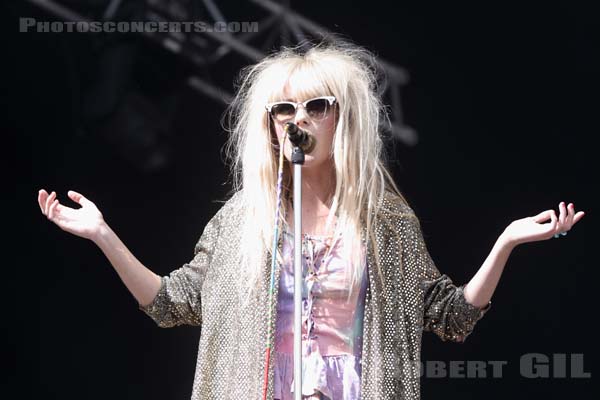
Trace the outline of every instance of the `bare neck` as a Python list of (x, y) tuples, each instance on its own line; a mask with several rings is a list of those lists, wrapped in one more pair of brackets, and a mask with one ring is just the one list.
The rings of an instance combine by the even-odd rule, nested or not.
[[(315, 170), (307, 169), (303, 169), (302, 174), (302, 233), (316, 235), (329, 235), (333, 233), (333, 226), (326, 228), (326, 222), (329, 211), (331, 207), (332, 199), (335, 189), (335, 174), (333, 170), (328, 174)], [(287, 222), (292, 230), (294, 226), (293, 213), (289, 212)]]

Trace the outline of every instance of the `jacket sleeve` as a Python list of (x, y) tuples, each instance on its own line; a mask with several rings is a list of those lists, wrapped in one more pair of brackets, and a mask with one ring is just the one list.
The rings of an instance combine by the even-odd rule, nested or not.
[(138, 303), (139, 309), (143, 311), (155, 321), (159, 327), (167, 328), (185, 324), (199, 326), (202, 320), (201, 305), (201, 290), (207, 270), (210, 264), (219, 229), (219, 213), (208, 222), (195, 248), (193, 259), (178, 269), (174, 270), (167, 276), (161, 277), (161, 285), (157, 294), (151, 303), (145, 306)]
[(456, 286), (448, 276), (439, 272), (427, 249), (418, 219), (411, 210), (410, 215), (402, 219), (404, 241), (403, 258), (406, 266), (416, 269), (420, 287), (424, 302), (423, 319), (423, 331), (432, 331), (444, 341), (464, 342), (467, 336), (471, 334), (475, 325), (491, 307), (491, 302), (480, 308), (468, 303), (464, 296), (464, 285)]

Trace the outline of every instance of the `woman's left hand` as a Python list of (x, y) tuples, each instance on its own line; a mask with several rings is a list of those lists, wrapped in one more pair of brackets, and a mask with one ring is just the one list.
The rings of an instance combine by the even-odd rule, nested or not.
[[(569, 203), (567, 207), (563, 201), (559, 205), (559, 216), (557, 217), (555, 210), (546, 210), (535, 216), (523, 218), (512, 222), (503, 232), (502, 237), (514, 246), (525, 243), (551, 239), (555, 234), (566, 233), (586, 214), (582, 211), (575, 213), (574, 203)], [(551, 220), (545, 223), (543, 222)]]

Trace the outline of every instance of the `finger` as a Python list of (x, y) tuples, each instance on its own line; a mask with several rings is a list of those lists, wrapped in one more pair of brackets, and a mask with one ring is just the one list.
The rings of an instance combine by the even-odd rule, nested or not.
[(573, 224), (574, 216), (575, 212), (574, 211), (574, 205), (573, 203), (569, 203), (569, 204), (567, 207), (568, 214), (566, 220), (567, 229), (571, 229), (570, 228)]
[(550, 227), (552, 232), (556, 232), (558, 227), (558, 219), (556, 214), (554, 210), (552, 210), (551, 215), (550, 214), (551, 220)]
[(543, 222), (551, 218), (551, 214), (555, 211), (551, 210), (547, 210), (542, 212), (537, 215), (532, 217), (534, 221), (538, 223)]
[(68, 196), (74, 201), (82, 206), (85, 206), (93, 203), (86, 198), (81, 194), (75, 191), (69, 190), (68, 192)]
[(558, 224), (558, 218), (554, 210), (549, 210), (543, 213), (548, 216), (544, 220), (550, 219), (550, 222), (538, 224), (537, 229), (539, 234), (544, 236), (549, 235), (553, 235), (556, 231)]
[(56, 196), (56, 193), (53, 191), (47, 198), (45, 204), (45, 215), (48, 216), (48, 212), (50, 205), (54, 200)]
[(566, 211), (566, 207), (564, 202), (560, 202), (559, 205), (560, 214), (559, 215), (559, 223), (561, 227), (564, 226), (566, 219), (567, 214)]
[(573, 224), (577, 223), (578, 221), (582, 219), (585, 214), (585, 212), (581, 211), (576, 213), (573, 220)]
[(38, 191), (38, 204), (40, 208), (42, 213), (44, 214), (45, 209), (44, 208), (45, 200), (48, 195), (46, 191), (43, 189), (42, 189)]
[(48, 219), (51, 220), (53, 219), (55, 212), (55, 210), (59, 202), (58, 200), (54, 200), (51, 205), (49, 209), (48, 215)]

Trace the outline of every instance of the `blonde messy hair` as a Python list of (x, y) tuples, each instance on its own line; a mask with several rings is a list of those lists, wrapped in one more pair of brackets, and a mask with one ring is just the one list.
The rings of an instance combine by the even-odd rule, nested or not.
[[(374, 217), (381, 206), (386, 191), (391, 192), (405, 201), (385, 165), (384, 147), (379, 126), (388, 117), (377, 90), (377, 71), (374, 57), (368, 50), (336, 38), (304, 47), (287, 47), (242, 70), (238, 83), (237, 93), (226, 114), (230, 136), (225, 150), (232, 163), (234, 191), (241, 191), (245, 216), (242, 237), (240, 281), (251, 295), (260, 285), (258, 280), (265, 264), (270, 259), (275, 219), (277, 172), (279, 151), (265, 107), (266, 103), (282, 99), (285, 85), (293, 75), (302, 74), (305, 82), (311, 82), (298, 94), (304, 98), (327, 95), (335, 96), (337, 103), (337, 122), (331, 152), (335, 170), (335, 188), (327, 221), (328, 226), (337, 215), (334, 236), (343, 235), (346, 260), (352, 260), (348, 276), (351, 285), (358, 285), (364, 269), (361, 228), (366, 229), (366, 236), (374, 243)], [(291, 193), (289, 170), (286, 159), (284, 196)], [(284, 213), (290, 206), (283, 201)], [(376, 265), (379, 266), (379, 255), (375, 253)], [(286, 221), (282, 219), (279, 223), (286, 225)]]

